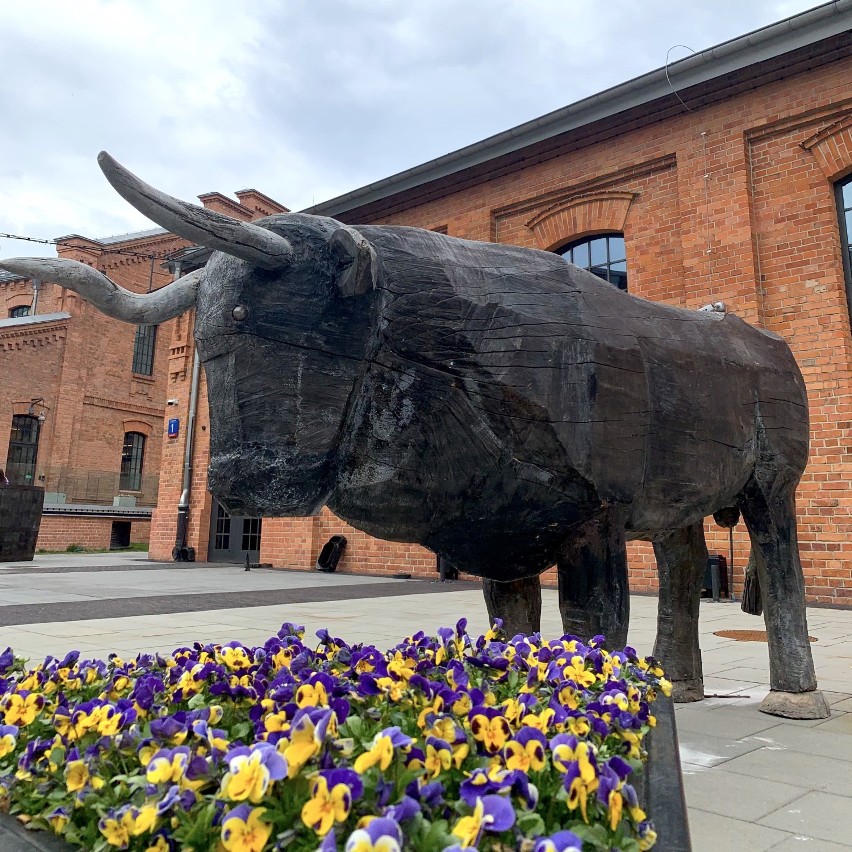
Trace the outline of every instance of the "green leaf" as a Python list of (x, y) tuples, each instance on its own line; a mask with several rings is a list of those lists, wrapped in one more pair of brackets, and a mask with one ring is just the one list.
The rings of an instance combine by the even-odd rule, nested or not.
[(363, 739), (364, 725), (363, 720), (357, 716), (351, 715), (346, 719), (345, 727), (354, 739), (359, 740)]
[(517, 819), (517, 825), (520, 831), (527, 837), (533, 837), (545, 834), (546, 830), (544, 821), (538, 813), (531, 811), (520, 815)]
[(576, 834), (586, 843), (590, 844), (593, 849), (610, 850), (609, 833), (606, 827), (598, 823), (590, 825), (586, 825), (582, 823), (571, 826), (570, 830)]
[(233, 739), (243, 739), (248, 736), (252, 729), (252, 726), (250, 722), (241, 722), (234, 725), (231, 735)]
[(209, 700), (203, 693), (198, 693), (191, 697), (187, 703), (187, 706), (191, 709), (197, 709), (208, 706)]

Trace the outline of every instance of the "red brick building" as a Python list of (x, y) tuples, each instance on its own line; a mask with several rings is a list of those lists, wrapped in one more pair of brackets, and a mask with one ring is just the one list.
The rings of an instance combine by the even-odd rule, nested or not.
[[(62, 551), (72, 544), (97, 550), (149, 539), (152, 508), (157, 500), (169, 372), (174, 366), (169, 344), (187, 325), (185, 316), (159, 326), (136, 327), (108, 318), (72, 292), (54, 284), (34, 282), (0, 271), (0, 464), (12, 481), (45, 487), (45, 507), (37, 547)], [(88, 263), (130, 291), (145, 292), (167, 285), (172, 277), (163, 260), (186, 247), (187, 243), (160, 228), (98, 240), (72, 235), (58, 240), (58, 256)], [(240, 204), (214, 192), (200, 198), (206, 206), (245, 220), (285, 209), (252, 189), (238, 194)]]
[[(847, 2), (833, 2), (682, 60), (501, 134), (309, 209), (351, 224), (384, 223), (414, 225), (465, 238), (573, 252), (573, 259), (639, 296), (692, 308), (721, 299), (742, 318), (784, 335), (794, 350), (808, 385), (812, 426), (811, 461), (799, 491), (799, 531), (809, 599), (847, 605), (852, 597), (852, 395), (849, 244), (852, 221), (852, 12)], [(419, 573), (435, 571), (435, 556), (423, 549), (373, 540), (325, 512), (314, 519), (263, 519), (259, 560), (283, 567), (311, 568), (327, 536), (341, 532), (350, 538), (342, 570)], [(228, 518), (213, 502), (204, 485), (209, 436), (203, 381), (194, 435), (188, 538), (200, 559), (258, 549), (257, 523)], [(174, 544), (187, 430), (164, 445), (159, 504), (154, 516), (151, 555), (166, 559)], [(183, 424), (189, 412), (191, 339), (187, 322), (177, 329), (171, 346), (185, 359), (183, 370), (169, 368), (167, 386)], [(649, 546), (631, 545), (631, 583), (636, 590), (655, 587)], [(727, 552), (727, 535), (710, 527), (710, 552)], [(745, 529), (741, 523), (735, 534), (739, 567), (745, 561)]]

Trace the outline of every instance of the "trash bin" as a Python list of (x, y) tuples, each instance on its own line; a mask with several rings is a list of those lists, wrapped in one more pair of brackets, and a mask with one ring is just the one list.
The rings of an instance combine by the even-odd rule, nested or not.
[[(718, 554), (710, 555), (706, 566), (702, 591), (702, 597), (712, 597), (715, 601), (720, 597), (729, 597), (728, 582), (727, 560), (724, 555)], [(714, 589), (714, 573), (716, 577), (716, 586)]]
[(341, 535), (333, 535), (323, 547), (316, 562), (316, 570), (326, 573), (333, 573), (336, 569), (338, 563), (347, 544), (347, 540), (345, 536)]

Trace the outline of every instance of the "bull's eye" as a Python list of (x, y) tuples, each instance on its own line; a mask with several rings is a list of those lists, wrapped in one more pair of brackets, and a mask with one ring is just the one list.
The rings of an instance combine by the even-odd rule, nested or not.
[(232, 316), (235, 321), (240, 322), (245, 321), (248, 316), (248, 308), (243, 305), (238, 305), (233, 308), (232, 312)]

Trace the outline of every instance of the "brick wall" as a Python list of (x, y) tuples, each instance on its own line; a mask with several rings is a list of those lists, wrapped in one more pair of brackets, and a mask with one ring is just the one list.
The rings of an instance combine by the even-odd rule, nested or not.
[[(70, 320), (0, 328), (0, 466), (6, 461), (12, 414), (26, 413), (33, 399), (42, 400), (34, 405), (35, 413), (45, 415), (39, 438), (36, 480), (48, 492), (65, 493), (69, 502), (110, 502), (117, 493), (124, 433), (137, 430), (146, 436), (143, 470), (144, 493), (136, 496), (148, 504), (156, 500), (165, 397), (167, 353), (174, 323), (165, 323), (159, 328), (152, 376), (136, 376), (132, 371), (136, 327), (107, 317), (70, 291), (48, 282), (42, 286), (37, 313), (70, 312)], [(59, 256), (92, 264), (122, 286), (136, 293), (159, 287), (172, 279), (159, 262), (147, 258), (103, 253), (104, 246), (74, 236), (58, 248)], [(152, 239), (132, 240), (109, 247), (161, 256), (186, 244), (169, 234)], [(0, 302), (16, 303), (18, 291), (31, 293), (31, 281), (0, 282)], [(92, 485), (99, 478), (104, 487)]]
[[(69, 320), (61, 320), (29, 325), (0, 326), (0, 468), (5, 468), (13, 415), (27, 414), (33, 399), (43, 398), (35, 414), (43, 413), (48, 417), (56, 410), (60, 394), (60, 386)], [(39, 462), (50, 458), (53, 430), (47, 419), (41, 430)], [(19, 290), (25, 283), (29, 288), (29, 282), (11, 282), (20, 285), (11, 289)], [(6, 288), (0, 284), (0, 297)], [(57, 288), (44, 288), (49, 291)]]
[[(37, 543), (37, 549), (54, 552), (66, 551), (69, 545), (75, 545), (92, 550), (105, 550), (110, 548), (110, 544), (113, 520), (127, 521), (123, 518), (67, 516), (52, 515), (43, 515)], [(148, 543), (150, 537), (151, 521), (131, 519), (131, 543), (136, 544)]]
[[(811, 459), (798, 494), (801, 549), (808, 599), (847, 605), (852, 597), (852, 398), (852, 348), (832, 182), (852, 171), (852, 60), (844, 56), (832, 62), (645, 125), (639, 122), (594, 144), (567, 139), (549, 158), (530, 158), (479, 183), (426, 202), (402, 195), (344, 217), (351, 223), (382, 222), (445, 230), (452, 236), (552, 249), (583, 235), (608, 230), (624, 230), (630, 293), (691, 308), (721, 299), (742, 318), (785, 336), (802, 368), (810, 400), (812, 430)], [(311, 567), (321, 544), (334, 532), (342, 531), (351, 540), (341, 570), (432, 572), (435, 559), (419, 548), (375, 541), (324, 513), (317, 519), (265, 520), (261, 559), (280, 566)], [(160, 510), (155, 518), (153, 538), (160, 556), (174, 539), (173, 513), (163, 514), (164, 503), (177, 504), (182, 441), (164, 449)], [(209, 498), (202, 484), (208, 449), (208, 433), (198, 431), (193, 502), (194, 545), (205, 550), (209, 525)], [(632, 589), (654, 590), (656, 579), (651, 546), (638, 541), (629, 545)], [(735, 530), (736, 591), (748, 550), (743, 523)], [(710, 553), (728, 554), (728, 533), (707, 524)], [(172, 377), (169, 394), (188, 399), (186, 373)], [(183, 343), (188, 361), (192, 341)]]

